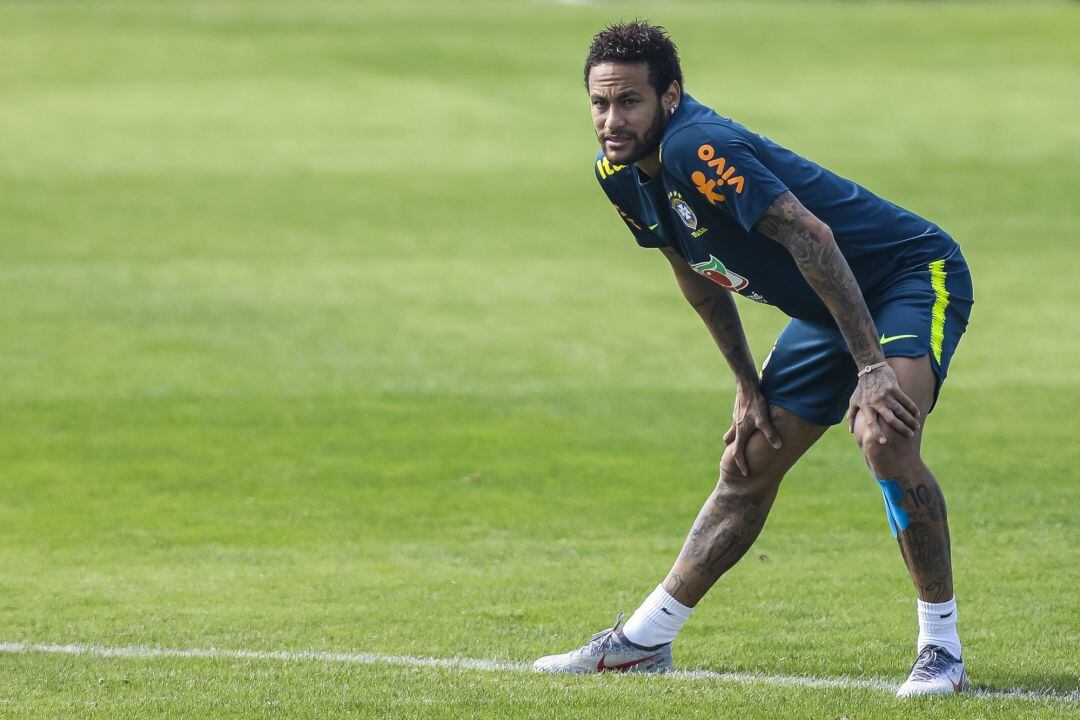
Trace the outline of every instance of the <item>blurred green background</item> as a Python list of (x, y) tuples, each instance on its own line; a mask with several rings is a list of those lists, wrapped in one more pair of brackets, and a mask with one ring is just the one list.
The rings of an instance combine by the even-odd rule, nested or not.
[[(703, 103), (942, 225), (959, 240), (974, 272), (976, 306), (924, 444), (950, 501), (962, 636), (973, 681), (986, 687), (1076, 691), (1078, 684), (1077, 538), (1080, 285), (1073, 274), (1080, 188), (1080, 8), (1074, 3), (667, 2), (663, 3), (433, 2), (0, 2), (0, 632), (1, 641), (358, 651), (523, 660), (576, 645), (641, 599), (662, 576), (715, 476), (734, 389), (727, 369), (657, 253), (636, 248), (591, 174), (595, 146), (580, 71), (590, 37), (608, 21), (649, 16), (679, 42), (689, 92)], [(103, 660), (3, 653), (0, 704), (17, 715), (305, 715), (484, 716), (613, 713), (630, 701), (641, 715), (672, 707), (681, 715), (822, 716), (896, 717), (898, 705), (878, 691), (804, 690), (622, 678), (557, 681), (518, 674), (445, 673), (228, 662)], [(914, 650), (914, 595), (880, 511), (880, 500), (847, 433), (834, 431), (791, 473), (760, 543), (703, 604), (675, 650), (680, 668), (901, 679)], [(1076, 705), (967, 698), (946, 701), (952, 717), (1066, 716)], [(785, 320), (775, 310), (739, 303), (756, 356), (762, 357)]]

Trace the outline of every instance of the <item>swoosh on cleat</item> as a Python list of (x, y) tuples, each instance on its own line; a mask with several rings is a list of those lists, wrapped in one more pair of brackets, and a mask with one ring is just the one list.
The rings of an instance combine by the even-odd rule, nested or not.
[(660, 657), (660, 653), (649, 657), (612, 666), (608, 666), (604, 664), (606, 656), (602, 656), (597, 667), (597, 672), (612, 671), (621, 671), (626, 670), (632, 667)]

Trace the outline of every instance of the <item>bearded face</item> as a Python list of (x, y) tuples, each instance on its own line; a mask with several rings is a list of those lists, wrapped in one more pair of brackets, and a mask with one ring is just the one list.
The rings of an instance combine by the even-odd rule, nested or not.
[(668, 116), (662, 100), (649, 83), (648, 66), (644, 63), (602, 63), (592, 68), (589, 77), (589, 89), (593, 120), (598, 140), (607, 159), (612, 163), (620, 165), (632, 164), (656, 152), (665, 129)]

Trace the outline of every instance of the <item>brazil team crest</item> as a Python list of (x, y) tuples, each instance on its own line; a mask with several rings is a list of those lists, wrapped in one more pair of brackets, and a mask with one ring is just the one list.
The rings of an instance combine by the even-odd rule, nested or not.
[(698, 218), (688, 203), (677, 194), (673, 194), (671, 198), (671, 208), (678, 214), (684, 225), (692, 231), (697, 229), (698, 225)]

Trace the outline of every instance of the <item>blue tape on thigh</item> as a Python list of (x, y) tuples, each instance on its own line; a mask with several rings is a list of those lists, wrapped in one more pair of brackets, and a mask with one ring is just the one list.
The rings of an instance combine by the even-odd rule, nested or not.
[(903, 498), (903, 492), (899, 485), (894, 481), (875, 478), (881, 488), (885, 505), (885, 510), (891, 532), (895, 539), (900, 531), (906, 531), (909, 525), (909, 516), (901, 506)]

